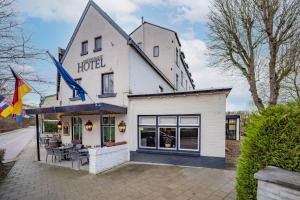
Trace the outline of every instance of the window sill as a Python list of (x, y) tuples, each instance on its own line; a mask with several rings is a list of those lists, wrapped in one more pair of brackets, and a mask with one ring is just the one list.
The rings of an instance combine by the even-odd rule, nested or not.
[(102, 51), (102, 48), (98, 48), (100, 49), (94, 49), (93, 52), (97, 52)]
[(177, 155), (190, 156), (198, 157), (200, 156), (200, 152), (198, 151), (185, 151), (169, 150), (164, 150), (148, 149), (138, 149), (137, 152), (145, 153), (158, 154), (171, 155), (169, 154), (173, 155)]
[(88, 54), (88, 52), (84, 52), (86, 53), (81, 53), (80, 56), (83, 56)]
[(80, 97), (72, 97), (74, 98), (69, 98), (70, 101), (76, 101), (80, 100)]
[(109, 94), (104, 94), (98, 95), (98, 98), (103, 98), (116, 97), (117, 95), (117, 93), (107, 93)]

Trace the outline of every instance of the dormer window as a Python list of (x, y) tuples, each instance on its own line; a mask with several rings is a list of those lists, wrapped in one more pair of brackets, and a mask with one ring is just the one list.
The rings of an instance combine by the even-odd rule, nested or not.
[(176, 64), (178, 67), (178, 55), (179, 53), (178, 48), (176, 48)]
[(94, 52), (99, 51), (103, 50), (102, 49), (102, 36), (98, 36), (100, 37), (96, 37), (94, 41), (94, 46), (95, 44), (94, 51)]
[(154, 46), (153, 49), (153, 57), (159, 57), (159, 46)]
[(88, 54), (88, 41), (85, 41), (81, 43), (81, 55), (85, 55)]

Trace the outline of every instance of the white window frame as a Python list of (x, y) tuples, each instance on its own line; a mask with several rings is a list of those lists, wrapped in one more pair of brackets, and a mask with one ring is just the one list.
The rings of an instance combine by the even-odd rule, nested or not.
[[(165, 150), (172, 150), (176, 151), (177, 149), (177, 134), (178, 136), (177, 132), (177, 128), (176, 125), (174, 126), (158, 126), (158, 131), (157, 129), (158, 133), (158, 143), (157, 145), (158, 149)], [(172, 148), (160, 147), (160, 128), (175, 128), (175, 148)]]
[[(187, 115), (185, 116), (179, 116), (179, 120), (178, 125), (181, 126), (186, 126), (184, 127), (193, 126), (199, 126), (200, 124), (200, 120), (199, 116)], [(186, 118), (184, 117), (188, 118), (186, 117), (197, 117), (197, 119), (198, 123), (196, 124), (181, 124), (181, 118)]]
[[(172, 126), (176, 127), (177, 125), (177, 116), (173, 115), (175, 116), (171, 115), (169, 116), (158, 116), (158, 124), (159, 128), (161, 126)], [(165, 117), (174, 117), (176, 121), (176, 123), (174, 124), (160, 124), (160, 118), (164, 118)]]
[[(180, 128), (179, 126), (178, 139), (178, 150), (189, 151), (193, 151), (198, 152), (200, 149), (200, 141), (199, 143), (200, 137), (200, 131), (199, 127), (187, 126), (181, 126)], [(198, 143), (197, 148), (198, 149), (190, 149), (180, 148), (181, 140), (180, 141), (181, 128), (194, 128), (198, 129), (197, 145)]]

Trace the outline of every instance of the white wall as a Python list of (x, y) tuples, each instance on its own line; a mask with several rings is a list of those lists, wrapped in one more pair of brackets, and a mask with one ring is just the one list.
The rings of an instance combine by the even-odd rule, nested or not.
[[(174, 32), (169, 30), (164, 29), (153, 25), (146, 22), (131, 34), (131, 36), (136, 43), (143, 42), (143, 50), (146, 54), (174, 85), (176, 84), (176, 72), (179, 76), (179, 84), (178, 91), (186, 91), (186, 86), (185, 80), (188, 80), (188, 88), (192, 87), (192, 86), (188, 78), (188, 76), (180, 59), (180, 51), (181, 49)], [(153, 46), (159, 46), (159, 57), (153, 57)], [(183, 71), (184, 81), (184, 85), (182, 86), (180, 81), (181, 79), (181, 71)], [(178, 55), (178, 66), (176, 63), (176, 46), (179, 50)]]
[[(97, 102), (102, 102), (122, 106), (126, 105), (126, 97), (129, 89), (128, 72), (128, 52), (129, 46), (125, 38), (113, 27), (91, 6), (88, 11), (64, 60), (63, 65), (73, 78), (82, 78), (82, 86), (93, 100)], [(117, 93), (117, 97), (105, 98), (97, 98), (101, 93), (101, 73), (114, 72), (114, 92)], [(103, 62), (106, 66), (102, 68), (81, 72), (78, 73), (78, 64), (84, 60), (101, 55), (103, 56)], [(87, 96), (85, 102), (79, 101), (70, 101), (69, 98), (72, 97), (72, 92), (62, 79), (61, 84), (60, 98), (62, 101), (62, 105), (70, 105), (86, 103), (93, 103)], [(102, 51), (94, 52), (94, 38), (102, 35)], [(88, 40), (88, 54), (81, 57), (81, 42)]]
[(137, 148), (137, 115), (160, 115), (172, 114), (176, 115), (185, 114), (201, 114), (201, 139), (200, 154), (204, 156), (225, 157), (225, 118), (226, 98), (226, 94), (200, 94), (202, 95), (167, 97), (129, 98), (128, 124), (130, 133), (129, 144), (130, 150), (135, 151)]
[(173, 92), (173, 90), (170, 85), (167, 84), (154, 70), (145, 60), (140, 57), (136, 51), (132, 47), (129, 51), (129, 84), (130, 92), (133, 94), (139, 94), (156, 93), (160, 93), (159, 86), (163, 87), (165, 93), (166, 92)]

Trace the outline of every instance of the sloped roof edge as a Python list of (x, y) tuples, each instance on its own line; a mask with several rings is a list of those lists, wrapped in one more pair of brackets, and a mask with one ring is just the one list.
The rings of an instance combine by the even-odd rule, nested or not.
[(64, 54), (61, 60), (61, 63), (63, 63), (66, 56), (79, 29), (85, 17), (90, 6), (93, 6), (100, 15), (112, 25), (124, 38), (127, 41), (128, 45), (132, 46), (145, 61), (154, 69), (156, 73), (158, 73), (163, 80), (171, 86), (171, 88), (175, 89), (175, 87), (155, 65), (148, 57), (147, 55), (140, 50), (138, 46), (122, 28), (115, 22), (110, 18), (108, 14), (99, 7), (93, 0), (89, 0), (79, 21), (74, 31), (68, 44)]

